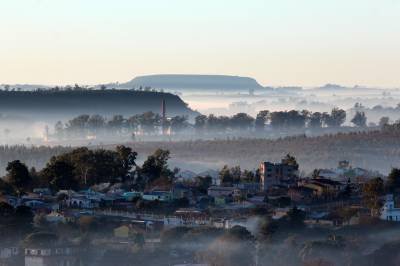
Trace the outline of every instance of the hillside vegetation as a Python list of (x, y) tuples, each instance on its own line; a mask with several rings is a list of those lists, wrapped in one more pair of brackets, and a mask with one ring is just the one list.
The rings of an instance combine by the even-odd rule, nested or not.
[(61, 117), (69, 117), (84, 114), (100, 114), (104, 115), (113, 114), (118, 114), (131, 115), (151, 111), (156, 113), (160, 113), (162, 100), (166, 101), (168, 115), (185, 115), (192, 117), (198, 114), (192, 110), (177, 96), (169, 93), (159, 92), (148, 90), (97, 90), (85, 89), (79, 87), (65, 90), (58, 89), (29, 91), (10, 91), (4, 90), (0, 91), (0, 113), (7, 114), (18, 114), (31, 117), (44, 118), (53, 117), (57, 119)]
[[(338, 160), (349, 160), (355, 166), (376, 170), (386, 173), (393, 167), (398, 167), (400, 163), (400, 130), (384, 130), (382, 131), (343, 133), (314, 137), (307, 137), (303, 136), (291, 137), (276, 140), (252, 139), (210, 140), (171, 142), (137, 142), (128, 144), (139, 154), (139, 160), (152, 153), (158, 148), (166, 149), (171, 151), (171, 164), (190, 170), (199, 170), (206, 168), (218, 168), (225, 164), (234, 165), (239, 165), (243, 168), (251, 169), (257, 167), (260, 162), (265, 160), (274, 161), (279, 161), (284, 154), (290, 153), (296, 157), (300, 165), (300, 169), (307, 172), (311, 171), (315, 168), (336, 167)], [(40, 168), (49, 160), (51, 156), (66, 152), (72, 149), (67, 147), (37, 147), (15, 146), (0, 146), (0, 168), (3, 172), (8, 161), (19, 159), (28, 165)], [(114, 144), (101, 148), (114, 149)]]

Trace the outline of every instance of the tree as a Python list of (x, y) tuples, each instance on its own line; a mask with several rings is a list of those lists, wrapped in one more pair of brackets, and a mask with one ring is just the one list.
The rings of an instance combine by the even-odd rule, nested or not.
[(309, 127), (312, 128), (321, 128), (323, 123), (323, 114), (319, 112), (314, 112), (316, 113), (312, 113), (309, 117)]
[(365, 113), (360, 111), (357, 111), (353, 118), (352, 118), (351, 122), (355, 125), (359, 127), (366, 127), (367, 118), (366, 117)]
[(293, 156), (289, 154), (288, 154), (282, 159), (282, 163), (285, 164), (293, 166), (297, 171), (299, 168), (299, 164), (297, 162), (296, 158)]
[(16, 207), (15, 212), (15, 223), (20, 229), (27, 230), (31, 228), (33, 224), (34, 215), (30, 207), (25, 206), (21, 205), (21, 206)]
[(195, 178), (197, 186), (200, 192), (206, 194), (208, 189), (212, 184), (212, 177), (210, 176), (201, 177), (203, 176), (198, 176)]
[(131, 169), (135, 166), (136, 166), (136, 162), (135, 161), (137, 157), (137, 152), (131, 151), (133, 150), (129, 147), (123, 146), (124, 145), (120, 145), (116, 147), (116, 151), (118, 154), (120, 161), (121, 159), (122, 164), (121, 168), (123, 171), (121, 174), (125, 177), (129, 176), (130, 174)]
[(233, 177), (228, 166), (226, 165), (220, 170), (219, 175), (219, 176), (221, 183), (221, 184), (225, 185), (229, 185), (233, 183)]
[(5, 202), (0, 202), (0, 220), (3, 224), (5, 218), (6, 219), (7, 219), (14, 215), (14, 211), (15, 211), (13, 206)]
[(398, 168), (392, 168), (392, 169), (388, 176), (387, 181), (387, 189), (391, 192), (393, 192), (400, 188), (400, 169)]
[(385, 116), (383, 117), (381, 117), (379, 121), (379, 127), (383, 128), (385, 126), (389, 124), (389, 117)]
[(305, 212), (301, 210), (296, 207), (293, 208), (288, 211), (287, 215), (287, 219), (291, 228), (298, 228), (304, 226), (304, 221), (306, 216)]
[(242, 172), (240, 166), (235, 166), (230, 169), (230, 171), (232, 178), (232, 182), (236, 184), (239, 183), (240, 183)]
[[(133, 115), (135, 116), (132, 116), (127, 119), (126, 118), (125, 124), (126, 122), (126, 127), (130, 130), (135, 132), (135, 130), (136, 132), (139, 126), (139, 120), (138, 115)], [(133, 132), (132, 134), (134, 134)]]
[(368, 182), (364, 184), (362, 192), (363, 200), (366, 205), (371, 211), (371, 215), (376, 215), (378, 212), (381, 206), (379, 199), (379, 197), (383, 194), (384, 190), (384, 183), (382, 179), (380, 178), (375, 178), (368, 181)]
[(260, 132), (264, 131), (266, 122), (268, 118), (269, 112), (268, 110), (261, 110), (257, 115), (255, 121), (255, 127), (256, 131)]
[(346, 112), (342, 109), (337, 108), (333, 108), (330, 115), (325, 114), (324, 117), (324, 122), (330, 127), (339, 127), (345, 122), (346, 118)]
[(104, 117), (100, 115), (91, 115), (87, 122), (87, 126), (90, 131), (94, 134), (98, 134), (99, 131), (105, 127), (106, 122)]
[(0, 196), (2, 195), (13, 194), (15, 193), (14, 189), (9, 183), (4, 180), (2, 179), (4, 178), (0, 178)]
[(157, 114), (154, 113), (150, 111), (151, 112), (146, 112), (138, 116), (138, 120), (140, 124), (140, 126), (144, 133), (146, 133), (151, 134), (155, 132), (156, 127), (160, 125), (161, 121), (161, 117)]
[(159, 178), (164, 177), (169, 178), (173, 178), (173, 173), (168, 167), (168, 160), (170, 157), (170, 152), (167, 150), (157, 149), (152, 155), (148, 156), (148, 157), (140, 169), (139, 173), (146, 178), (147, 182), (146, 183), (148, 184), (154, 181)]
[(41, 172), (43, 179), (47, 181), (49, 185), (53, 190), (57, 191), (61, 189), (71, 189), (73, 190), (78, 188), (78, 182), (75, 178), (75, 174), (74, 173), (75, 169), (73, 165), (69, 161), (63, 160), (51, 160)]
[(20, 195), (24, 192), (29, 189), (30, 185), (32, 184), (32, 180), (28, 169), (26, 165), (22, 163), (18, 160), (14, 160), (16, 161), (9, 162), (6, 168), (7, 173), (6, 178), (9, 184), (11, 184), (15, 189), (18, 193)]
[(54, 127), (56, 137), (59, 139), (62, 139), (63, 137), (64, 130), (64, 126), (62, 122), (61, 121), (57, 121)]
[(123, 116), (121, 115), (114, 115), (112, 119), (109, 121), (108, 122), (108, 126), (113, 132), (118, 133), (118, 134), (122, 132), (122, 129), (125, 123), (125, 120)]
[(238, 113), (233, 116), (232, 116), (230, 120), (230, 124), (233, 129), (244, 130), (248, 130), (252, 125), (254, 121), (254, 118), (245, 113)]
[(246, 182), (257, 182), (255, 176), (255, 174), (251, 171), (245, 169), (242, 173), (241, 177), (241, 181), (242, 180)]
[(66, 131), (72, 134), (82, 135), (86, 134), (87, 124), (90, 117), (89, 115), (85, 114), (81, 115), (80, 115), (68, 121), (67, 125), (66, 123)]
[(203, 115), (200, 115), (195, 117), (195, 122), (194, 127), (196, 131), (198, 134), (202, 134), (204, 131), (206, 127), (207, 121), (207, 116)]
[(188, 118), (185, 116), (174, 116), (176, 117), (172, 117), (170, 121), (170, 126), (172, 133), (179, 133), (183, 130), (188, 127), (188, 121), (187, 123)]

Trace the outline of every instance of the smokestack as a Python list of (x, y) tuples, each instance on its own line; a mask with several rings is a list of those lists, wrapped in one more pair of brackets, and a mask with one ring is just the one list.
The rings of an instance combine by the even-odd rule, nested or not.
[(162, 134), (165, 135), (166, 133), (167, 128), (166, 127), (166, 103), (164, 98), (162, 101), (161, 109), (162, 117)]
[(164, 98), (162, 101), (162, 107), (161, 105), (162, 112), (162, 114), (163, 122), (166, 118), (166, 103)]

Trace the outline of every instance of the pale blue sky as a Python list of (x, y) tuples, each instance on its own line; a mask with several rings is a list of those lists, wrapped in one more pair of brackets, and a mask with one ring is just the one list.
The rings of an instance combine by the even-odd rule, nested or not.
[(180, 73), (225, 74), (252, 76), (264, 85), (299, 85), (310, 86), (333, 82), (347, 85), (400, 86), (400, 0), (198, 0), (0, 0), (0, 83), (38, 83), (53, 84), (80, 83), (89, 84), (128, 80), (137, 75), (159, 73)]

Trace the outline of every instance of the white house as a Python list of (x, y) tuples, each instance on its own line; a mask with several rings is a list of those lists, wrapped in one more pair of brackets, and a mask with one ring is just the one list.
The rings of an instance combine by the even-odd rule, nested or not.
[(393, 195), (389, 194), (390, 195), (386, 195), (386, 199), (384, 204), (381, 210), (381, 214), (380, 218), (383, 220), (391, 221), (395, 221), (400, 222), (400, 208), (396, 208), (394, 205), (394, 200)]
[(171, 192), (167, 191), (151, 191), (153, 192), (148, 192), (143, 194), (142, 197), (143, 200), (150, 201), (154, 201), (156, 200), (164, 202), (168, 202), (172, 200), (172, 197)]

